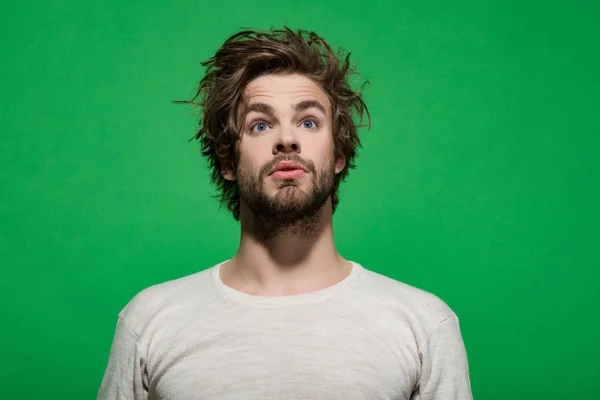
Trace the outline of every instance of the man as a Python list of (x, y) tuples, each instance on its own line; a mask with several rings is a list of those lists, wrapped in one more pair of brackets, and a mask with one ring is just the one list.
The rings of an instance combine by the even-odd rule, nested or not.
[(353, 164), (359, 142), (355, 120), (369, 113), (358, 91), (352, 91), (347, 78), (354, 73), (347, 56), (336, 53), (315, 33), (286, 29), (265, 31), (243, 31), (229, 38), (212, 58), (203, 64), (208, 70), (192, 103), (202, 106), (203, 113), (197, 135), (212, 172), (212, 180), (220, 190), (221, 201), (241, 224), (240, 248), (232, 258), (189, 276), (153, 286), (138, 293), (119, 314), (114, 341), (97, 399), (225, 400), (258, 399), (337, 399), (451, 400), (472, 399), (467, 359), (456, 315), (439, 297), (373, 272), (353, 261), (345, 260), (334, 248), (332, 215), (338, 202), (337, 189)]

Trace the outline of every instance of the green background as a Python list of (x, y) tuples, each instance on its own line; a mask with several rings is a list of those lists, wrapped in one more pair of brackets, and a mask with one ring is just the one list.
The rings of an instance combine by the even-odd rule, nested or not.
[(190, 98), (203, 71), (199, 63), (212, 55), (224, 39), (241, 27), (289, 26), (314, 30), (333, 44), (351, 50), (363, 78), (372, 82), (365, 96), (373, 117), (373, 129), (361, 131), (364, 147), (342, 190), (340, 207), (334, 218), (336, 243), (342, 255), (376, 271), (437, 294), (459, 314), (470, 365), (475, 399), (600, 399), (600, 328), (599, 181), (599, 3), (591, 1), (371, 1), (353, 4), (345, 1), (100, 1), (24, 1), (5, 3), (0, 8), (1, 50), (0, 243), (1, 393), (2, 399), (94, 399), (105, 368), (118, 312), (133, 295), (147, 286), (205, 269), (231, 256), (237, 250), (239, 227), (224, 209), (219, 210), (197, 142), (188, 142), (197, 125), (192, 109), (171, 104), (171, 100)]

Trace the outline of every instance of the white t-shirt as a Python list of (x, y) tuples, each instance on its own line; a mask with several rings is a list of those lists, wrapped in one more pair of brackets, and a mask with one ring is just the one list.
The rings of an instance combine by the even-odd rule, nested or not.
[(292, 296), (270, 297), (255, 296), (231, 289), (220, 280), (219, 270), (222, 263), (185, 277), (152, 286), (138, 293), (119, 314), (107, 367), (97, 396), (99, 400), (133, 399), (178, 400), (340, 399), (347, 400), (472, 400), (467, 357), (456, 314), (439, 297), (367, 269), (354, 261), (351, 273), (339, 283), (317, 291)]

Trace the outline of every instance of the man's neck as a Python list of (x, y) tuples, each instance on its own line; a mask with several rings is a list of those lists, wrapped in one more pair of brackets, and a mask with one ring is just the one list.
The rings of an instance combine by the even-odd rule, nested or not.
[(335, 250), (330, 204), (326, 204), (324, 208), (309, 221), (301, 222), (286, 229), (279, 228), (275, 234), (265, 235), (260, 225), (243, 210), (241, 216), (241, 237), (239, 249), (232, 259), (221, 267), (221, 279), (223, 283), (237, 290), (250, 294), (264, 296), (284, 296), (312, 292), (332, 285), (342, 280), (350, 273), (352, 266)]

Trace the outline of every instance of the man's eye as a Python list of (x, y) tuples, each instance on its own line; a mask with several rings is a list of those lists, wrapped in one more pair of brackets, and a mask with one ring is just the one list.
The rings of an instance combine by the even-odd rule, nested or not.
[(267, 124), (263, 122), (260, 122), (255, 124), (251, 127), (253, 132), (263, 132), (267, 130), (268, 129), (268, 125)]
[(303, 127), (309, 129), (313, 129), (317, 127), (317, 123), (313, 120), (304, 120), (302, 124)]

